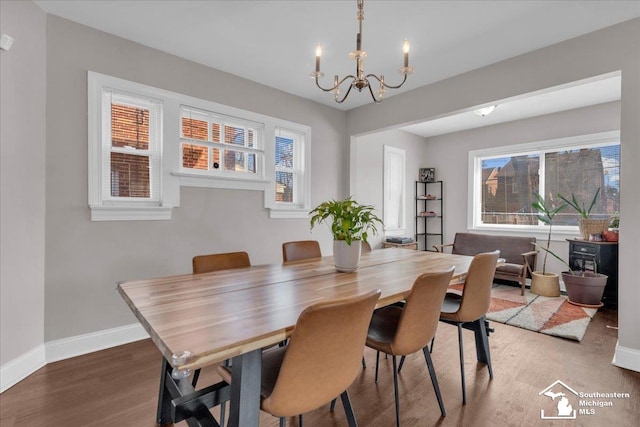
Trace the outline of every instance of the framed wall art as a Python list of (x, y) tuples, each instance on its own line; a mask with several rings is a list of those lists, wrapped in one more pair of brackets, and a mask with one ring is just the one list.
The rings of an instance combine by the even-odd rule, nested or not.
[(435, 168), (420, 168), (419, 171), (419, 177), (421, 182), (435, 182)]

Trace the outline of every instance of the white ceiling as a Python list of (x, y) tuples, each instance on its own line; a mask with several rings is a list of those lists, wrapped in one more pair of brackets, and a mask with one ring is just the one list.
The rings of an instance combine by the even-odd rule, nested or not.
[[(325, 85), (329, 85), (334, 74), (342, 76), (354, 73), (355, 64), (347, 55), (354, 49), (357, 30), (356, 0), (249, 1), (92, 0), (35, 0), (36, 4), (46, 12), (272, 87), (346, 111), (371, 102), (369, 94), (352, 92), (344, 104), (336, 104), (331, 95), (320, 91), (308, 76), (315, 66), (315, 47), (319, 42), (323, 45), (322, 69), (325, 73)], [(401, 1), (366, 0), (364, 5), (363, 46), (368, 55), (364, 64), (365, 73), (383, 74), (390, 85), (400, 81), (397, 70), (402, 64), (401, 46), (405, 37), (411, 42), (410, 64), (416, 69), (402, 89), (389, 91), (387, 97), (640, 16), (640, 1)], [(503, 103), (494, 114), (508, 109)]]

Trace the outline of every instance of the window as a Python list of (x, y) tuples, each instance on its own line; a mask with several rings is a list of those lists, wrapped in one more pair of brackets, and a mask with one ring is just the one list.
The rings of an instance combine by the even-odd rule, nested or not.
[(244, 121), (211, 112), (203, 111), (188, 107), (183, 107), (181, 113), (181, 170), (208, 174), (212, 176), (224, 176), (232, 178), (261, 179), (263, 174), (259, 167), (263, 162), (264, 152), (261, 148), (263, 128), (262, 124)]
[[(619, 210), (619, 178), (620, 156), (619, 134), (615, 132), (604, 133), (522, 145), (474, 151), (469, 154), (471, 201), (472, 210), (469, 220), (469, 228), (484, 229), (527, 228), (533, 230), (545, 227), (536, 219), (536, 213), (531, 206), (535, 194), (542, 194), (548, 206), (556, 206), (563, 203), (558, 194), (570, 197), (573, 192), (578, 200), (589, 203), (599, 187), (600, 193), (592, 214), (606, 217)], [(577, 230), (577, 213), (570, 206), (555, 217), (553, 226), (559, 231), (571, 232)]]
[(386, 145), (384, 145), (384, 167), (383, 206), (383, 218), (386, 235), (404, 235), (406, 227), (405, 202), (406, 198), (405, 171), (405, 150)]
[(269, 209), (271, 218), (306, 218), (310, 207), (310, 127), (112, 77), (89, 71), (88, 76), (88, 147), (89, 157), (88, 197), (92, 220), (127, 220), (170, 219), (172, 208), (180, 205), (180, 186), (189, 186), (264, 191), (264, 208)]

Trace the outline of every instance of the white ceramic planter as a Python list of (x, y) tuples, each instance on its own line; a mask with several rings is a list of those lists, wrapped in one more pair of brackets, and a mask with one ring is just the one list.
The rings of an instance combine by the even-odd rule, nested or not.
[(361, 240), (352, 241), (350, 246), (343, 240), (334, 240), (333, 249), (334, 263), (337, 271), (344, 272), (353, 272), (358, 270), (361, 252)]

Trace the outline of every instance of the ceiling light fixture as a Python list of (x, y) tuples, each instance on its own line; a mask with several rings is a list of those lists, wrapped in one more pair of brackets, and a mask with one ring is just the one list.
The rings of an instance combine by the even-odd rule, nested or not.
[[(341, 103), (345, 101), (353, 87), (357, 88), (360, 93), (364, 88), (368, 88), (374, 102), (380, 103), (387, 89), (398, 89), (405, 83), (408, 74), (413, 73), (413, 68), (408, 66), (408, 57), (410, 46), (407, 39), (404, 40), (403, 47), (404, 60), (403, 65), (398, 72), (403, 75), (403, 79), (401, 83), (397, 85), (390, 85), (385, 82), (383, 75), (378, 76), (374, 74), (370, 74), (364, 75), (363, 64), (363, 60), (367, 55), (365, 51), (361, 49), (362, 37), (362, 22), (364, 18), (363, 4), (364, 0), (357, 0), (357, 19), (359, 22), (359, 29), (356, 40), (356, 49), (349, 54), (349, 57), (356, 60), (356, 75), (349, 75), (340, 80), (338, 75), (334, 75), (334, 87), (324, 88), (319, 84), (319, 79), (325, 75), (320, 70), (320, 60), (322, 53), (322, 48), (320, 43), (316, 49), (316, 64), (315, 71), (309, 75), (315, 79), (316, 84), (322, 91), (334, 93), (336, 103)], [(351, 79), (347, 90), (344, 96), (340, 97), (340, 86), (349, 79)], [(375, 96), (369, 80), (371, 78), (376, 79), (380, 85)]]
[(479, 116), (484, 117), (490, 114), (494, 111), (497, 106), (498, 105), (492, 105), (486, 107), (480, 108), (473, 110), (474, 114), (478, 115)]

